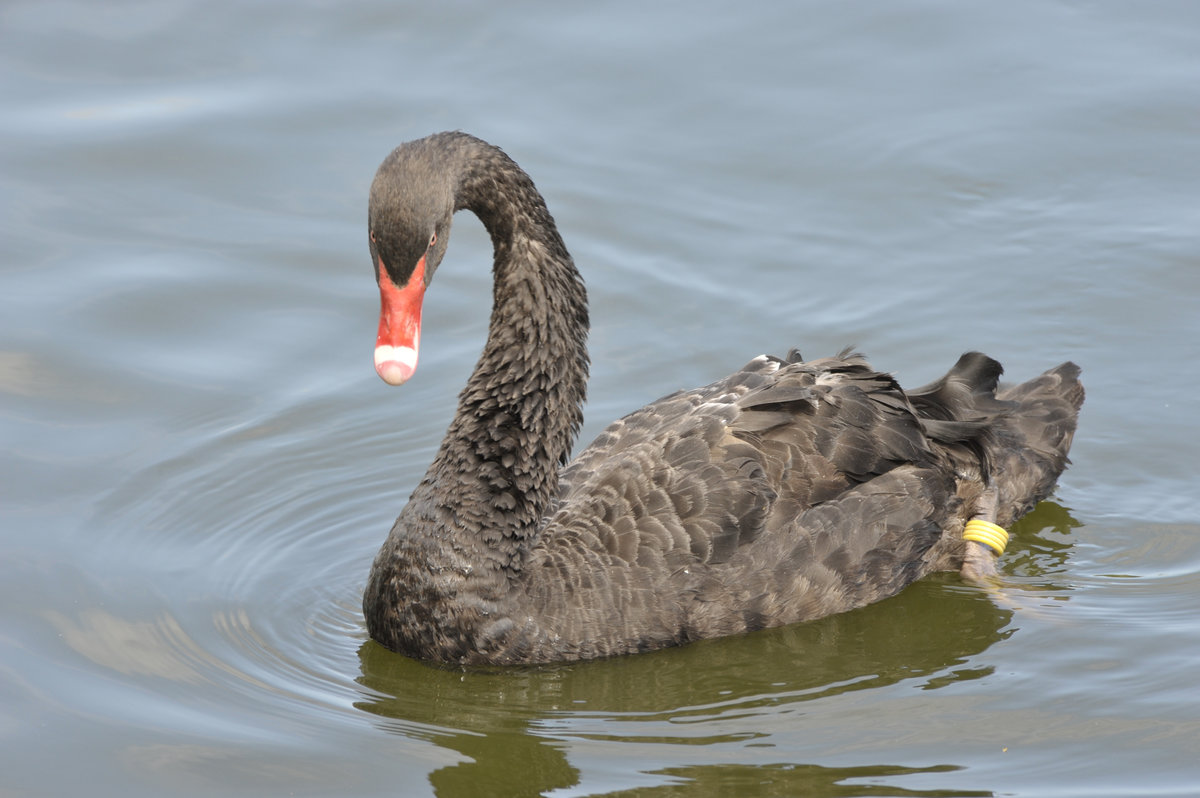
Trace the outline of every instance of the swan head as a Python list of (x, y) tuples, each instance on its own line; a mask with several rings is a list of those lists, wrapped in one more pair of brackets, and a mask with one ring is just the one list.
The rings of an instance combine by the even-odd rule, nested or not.
[(441, 150), (427, 139), (403, 144), (392, 152), (378, 169), (371, 188), (368, 215), (369, 247), (381, 298), (381, 310), (374, 357), (376, 371), (385, 382), (399, 386), (415, 373), (418, 359), (423, 295), (446, 251), (454, 208), (454, 196), (451, 175)]

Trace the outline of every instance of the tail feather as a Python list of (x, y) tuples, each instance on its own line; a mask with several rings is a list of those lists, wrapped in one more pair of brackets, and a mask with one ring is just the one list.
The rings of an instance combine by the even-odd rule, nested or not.
[(907, 393), (929, 437), (941, 444), (958, 469), (970, 471), (977, 462), (982, 481), (997, 490), (997, 523), (1005, 527), (1047, 497), (1069, 461), (1068, 455), (1085, 391), (1079, 381), (1080, 368), (1069, 361), (1027, 382), (1006, 388), (998, 385), (1003, 369), (997, 361), (977, 352), (968, 352), (940, 379)]
[(1057, 479), (1069, 463), (1068, 453), (1073, 440), (1078, 414), (1086, 394), (1079, 379), (1080, 367), (1068, 361), (1027, 382), (1000, 390), (997, 395), (1000, 400), (1015, 405), (1015, 409), (995, 424), (996, 446), (991, 456), (995, 469), (993, 481), (999, 492), (997, 524), (1007, 525), (1030, 510), (1050, 493)]

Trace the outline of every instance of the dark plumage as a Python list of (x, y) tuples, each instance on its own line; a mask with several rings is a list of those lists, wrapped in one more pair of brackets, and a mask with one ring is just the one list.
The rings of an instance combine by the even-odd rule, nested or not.
[[(940, 381), (908, 393), (856, 353), (806, 362), (793, 350), (786, 358), (758, 356), (739, 371), (700, 389), (671, 394), (613, 423), (562, 471), (581, 420), (587, 374), (585, 289), (541, 197), (526, 174), (499, 149), (463, 133), (442, 133), (400, 146), (382, 164), (372, 187), (369, 219), (372, 252), (385, 306), (376, 359), (382, 377), (400, 382), (415, 368), (418, 333), (407, 338), (396, 332), (404, 323), (419, 325), (420, 298), (445, 252), (452, 213), (465, 207), (480, 217), (494, 243), (494, 303), (487, 343), (436, 458), (404, 508), (376, 559), (363, 598), (369, 633), (384, 646), (428, 661), (515, 664), (615, 656), (835, 614), (892, 595), (933, 570), (962, 569), (968, 574), (988, 573), (991, 553), (961, 536), (966, 521), (977, 516), (1006, 527), (1047, 495), (1066, 464), (1083, 390), (1069, 362), (1017, 387), (996, 390), (1002, 367), (980, 353), (967, 353)], [(388, 291), (415, 292), (417, 320), (390, 316)]]

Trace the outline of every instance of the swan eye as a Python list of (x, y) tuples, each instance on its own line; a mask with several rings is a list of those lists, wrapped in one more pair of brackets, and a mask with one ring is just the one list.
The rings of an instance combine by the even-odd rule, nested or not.
[(376, 243), (376, 238), (375, 234), (373, 230), (369, 230), (369, 238), (371, 242), (372, 243)]
[(437, 235), (436, 230), (431, 236), (429, 242), (429, 248), (431, 248), (436, 244), (437, 240)]

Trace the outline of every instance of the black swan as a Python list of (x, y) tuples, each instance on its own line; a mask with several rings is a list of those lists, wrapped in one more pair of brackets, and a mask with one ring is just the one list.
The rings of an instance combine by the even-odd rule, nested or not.
[(542, 198), (527, 174), (499, 148), (461, 132), (446, 132), (401, 145), (384, 160), (370, 189), (369, 246), (382, 301), (374, 364), (386, 383), (401, 384), (416, 370), (423, 294), (445, 253), (454, 211), (466, 208), (478, 215), (494, 243), (494, 295), (488, 338), (441, 447), (375, 559), (362, 601), (369, 635), (386, 647), (416, 658), (452, 664), (520, 664), (589, 659), (645, 651), (817, 618), (889, 597), (933, 570), (960, 570), (968, 577), (986, 577), (1007, 541), (1006, 527), (1048, 494), (1065, 466), (1084, 394), (1077, 366), (1067, 362), (1023, 384), (998, 390), (999, 363), (979, 353), (964, 354), (944, 378), (909, 392), (854, 353), (806, 362), (793, 350), (787, 357), (758, 356), (735, 373), (702, 388), (671, 394), (613, 423), (569, 465), (568, 454), (580, 425), (588, 371), (585, 288)]

